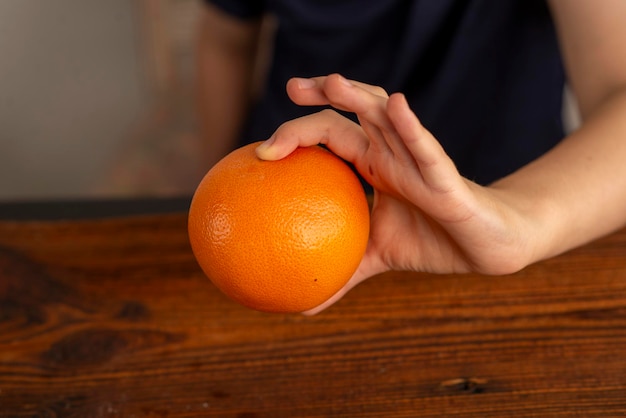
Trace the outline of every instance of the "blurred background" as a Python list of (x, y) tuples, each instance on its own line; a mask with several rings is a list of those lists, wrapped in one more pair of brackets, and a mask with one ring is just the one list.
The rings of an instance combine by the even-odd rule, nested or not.
[[(108, 197), (190, 196), (207, 168), (200, 166), (193, 107), (193, 43), (202, 0), (0, 0), (0, 188), (0, 201)], [(579, 121), (571, 97), (566, 90), (567, 104), (563, 112), (568, 126), (575, 127)]]
[(10, 1), (0, 1), (0, 185), (0, 200), (118, 196), (182, 195), (191, 193), (199, 178), (189, 168), (197, 140), (193, 119), (192, 87), (193, 41), (200, 0), (28, 0)]

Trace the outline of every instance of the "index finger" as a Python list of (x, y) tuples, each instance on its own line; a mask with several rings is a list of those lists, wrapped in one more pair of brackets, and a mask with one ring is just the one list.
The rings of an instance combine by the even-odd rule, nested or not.
[(333, 110), (327, 109), (320, 112), (294, 119), (282, 124), (269, 139), (255, 149), (258, 157), (264, 160), (278, 160), (287, 156), (298, 147), (305, 147), (320, 144), (326, 145), (331, 151), (343, 159), (357, 166), (362, 162), (362, 158), (369, 146), (369, 139), (359, 125), (344, 117)]

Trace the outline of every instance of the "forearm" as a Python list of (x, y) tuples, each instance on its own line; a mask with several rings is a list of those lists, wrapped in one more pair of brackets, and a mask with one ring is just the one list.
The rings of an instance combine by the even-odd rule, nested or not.
[(257, 46), (259, 22), (237, 22), (223, 15), (216, 16), (217, 11), (209, 9), (203, 18), (196, 45), (196, 105), (199, 128), (205, 147), (204, 151), (207, 167), (211, 166), (234, 148), (250, 104), (253, 74)]
[(566, 138), (552, 150), (534, 162), (490, 186), (492, 191), (513, 207), (526, 224), (530, 263), (553, 256), (609, 233), (626, 224), (626, 116), (626, 89), (621, 89), (610, 96), (591, 113), (581, 128)]

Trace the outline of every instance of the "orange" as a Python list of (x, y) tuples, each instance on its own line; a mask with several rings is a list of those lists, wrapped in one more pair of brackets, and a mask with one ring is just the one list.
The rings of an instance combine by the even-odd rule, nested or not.
[(299, 148), (287, 157), (277, 161), (262, 161), (254, 154), (259, 142), (235, 150), (215, 165), (201, 181), (192, 199), (188, 220), (189, 238), (195, 257), (206, 275), (222, 292), (238, 303), (253, 309), (266, 312), (301, 312), (315, 307), (328, 299), (346, 284), (357, 268), (364, 254), (369, 234), (369, 210), (364, 190), (358, 179), (346, 163), (330, 152), (318, 146)]

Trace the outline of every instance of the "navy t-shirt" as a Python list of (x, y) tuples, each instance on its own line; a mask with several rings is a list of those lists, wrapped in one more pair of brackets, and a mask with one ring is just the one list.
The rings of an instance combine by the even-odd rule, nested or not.
[(285, 91), (285, 83), (293, 76), (316, 76), (338, 72), (349, 78), (384, 87), (389, 93), (404, 92), (413, 111), (442, 144), (464, 176), (483, 184), (496, 180), (536, 158), (554, 146), (563, 136), (561, 113), (564, 72), (551, 17), (544, 0), (374, 0), (206, 0), (237, 17), (247, 20), (268, 12), (276, 16), (278, 24), (267, 87), (259, 102), (255, 104), (242, 138), (242, 144), (265, 139), (284, 121), (313, 112), (318, 109), (293, 105)]

